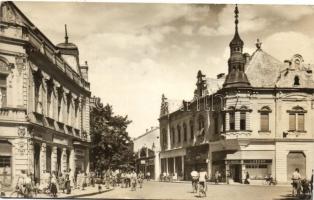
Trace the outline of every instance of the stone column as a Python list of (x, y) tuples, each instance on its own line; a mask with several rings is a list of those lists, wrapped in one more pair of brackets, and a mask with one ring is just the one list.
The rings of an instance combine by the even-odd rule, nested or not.
[(52, 171), (57, 171), (57, 147), (55, 146), (52, 147), (51, 162), (51, 171), (54, 172)]
[(30, 172), (34, 173), (34, 144), (32, 140), (31, 139), (27, 139), (27, 146), (28, 152), (27, 150), (28, 164), (28, 173)]
[(62, 148), (61, 159), (61, 173), (63, 173), (67, 168), (67, 154), (66, 150), (68, 150), (66, 148)]
[(155, 156), (154, 160), (155, 168), (155, 180), (158, 181), (158, 178), (161, 172), (160, 171), (161, 167), (160, 169), (160, 153), (157, 151), (155, 151)]
[(225, 130), (228, 131), (230, 130), (230, 126), (229, 121), (230, 117), (230, 113), (226, 113), (225, 118)]
[(246, 168), (244, 163), (243, 165), (243, 160), (241, 160), (242, 168), (242, 172), (241, 170), (242, 176), (242, 181), (241, 179), (242, 183), (244, 183), (245, 178), (246, 174)]
[(237, 111), (235, 113), (235, 130), (240, 130), (240, 113), (241, 112)]
[(69, 166), (70, 164), (71, 174), (72, 175), (74, 176), (75, 168), (76, 168), (75, 165), (75, 153), (74, 149), (71, 149), (70, 153)]
[(184, 180), (185, 171), (184, 173), (185, 170), (184, 169), (184, 156), (181, 157), (182, 167), (182, 174)]
[(84, 151), (86, 152), (85, 155), (85, 172), (88, 173), (89, 173), (90, 169), (90, 165), (89, 154), (89, 149), (88, 148)]
[(43, 171), (46, 171), (46, 143), (42, 143), (41, 145), (40, 152), (40, 173), (41, 181), (42, 183)]
[(176, 159), (175, 158), (177, 157), (173, 157), (173, 165), (174, 169), (173, 172), (176, 173), (177, 172), (176, 169)]

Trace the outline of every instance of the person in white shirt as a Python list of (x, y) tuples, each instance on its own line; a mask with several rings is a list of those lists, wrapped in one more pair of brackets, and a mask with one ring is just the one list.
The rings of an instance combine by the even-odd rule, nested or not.
[(299, 170), (300, 169), (296, 168), (292, 175), (292, 184), (293, 188), (292, 193), (293, 197), (295, 194), (295, 190), (296, 192), (298, 197), (300, 195), (301, 189), (301, 176), (299, 172)]
[(194, 194), (197, 190), (197, 186), (199, 178), (199, 174), (194, 168), (192, 172), (191, 171), (192, 185), (193, 192)]
[(199, 184), (200, 186), (199, 191), (199, 195), (200, 197), (202, 192), (203, 193), (205, 197), (206, 195), (206, 181), (208, 177), (207, 172), (203, 169), (205, 168), (201, 168), (201, 170), (199, 174)]

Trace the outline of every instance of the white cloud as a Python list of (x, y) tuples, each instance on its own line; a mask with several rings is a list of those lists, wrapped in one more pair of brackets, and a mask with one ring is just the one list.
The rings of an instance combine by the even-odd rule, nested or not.
[(268, 52), (276, 58), (280, 60), (280, 61), (284, 61), (285, 59), (289, 59), (295, 54), (301, 54), (303, 57), (306, 63), (314, 63), (314, 39), (309, 37), (306, 35), (302, 33), (290, 31), (291, 32), (280, 32), (272, 34), (272, 35), (265, 39), (263, 43), (263, 49)]

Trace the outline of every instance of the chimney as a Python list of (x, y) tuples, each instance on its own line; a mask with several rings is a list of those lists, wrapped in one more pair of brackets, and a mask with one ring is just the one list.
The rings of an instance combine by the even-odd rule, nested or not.
[(88, 81), (88, 65), (87, 61), (85, 61), (85, 65), (81, 66), (80, 67), (81, 73), (83, 78), (87, 81)]

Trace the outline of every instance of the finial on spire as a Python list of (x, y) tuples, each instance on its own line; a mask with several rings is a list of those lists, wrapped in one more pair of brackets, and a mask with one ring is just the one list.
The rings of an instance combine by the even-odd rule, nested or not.
[(262, 41), (261, 43), (258, 37), (257, 40), (256, 45), (257, 49), (261, 49)]
[(235, 25), (236, 31), (238, 29), (238, 25), (239, 21), (238, 19), (239, 15), (238, 17), (239, 13), (239, 12), (237, 4), (236, 4), (234, 12), (235, 14), (235, 23), (236, 27)]
[(68, 43), (68, 37), (69, 39), (67, 32), (67, 25), (65, 23), (65, 43)]

